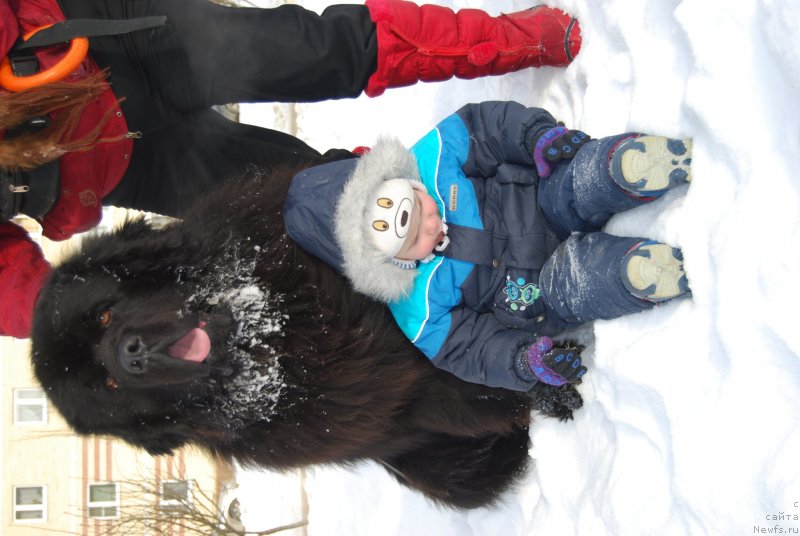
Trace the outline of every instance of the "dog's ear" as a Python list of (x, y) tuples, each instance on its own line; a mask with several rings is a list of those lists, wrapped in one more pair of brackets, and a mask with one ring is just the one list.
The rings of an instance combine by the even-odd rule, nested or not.
[(145, 238), (153, 232), (149, 223), (142, 217), (133, 217), (125, 220), (123, 224), (110, 233), (103, 233), (91, 235), (82, 242), (79, 253), (63, 264), (67, 268), (72, 262), (78, 263), (78, 267), (73, 270), (85, 275), (91, 266), (100, 264), (109, 266), (113, 264), (128, 267), (127, 263), (142, 256), (144, 246), (139, 245), (139, 239)]
[(208, 426), (193, 426), (185, 424), (161, 424), (157, 425), (143, 425), (134, 429), (120, 429), (109, 432), (123, 439), (130, 444), (144, 449), (153, 456), (166, 455), (172, 454), (176, 450), (190, 443), (200, 447), (206, 447), (213, 451), (228, 440), (225, 432)]
[(81, 253), (73, 259), (81, 265), (73, 271), (85, 274), (89, 271), (102, 269), (105, 273), (111, 272), (122, 277), (129, 276), (136, 277), (147, 274), (160, 274), (172, 278), (172, 267), (184, 265), (199, 266), (208, 262), (208, 256), (212, 254), (208, 248), (202, 248), (192, 245), (191, 238), (184, 232), (170, 232), (169, 226), (154, 228), (141, 217), (125, 220), (122, 226), (109, 234), (90, 237), (82, 244)]
[(126, 219), (122, 226), (117, 229), (114, 234), (122, 240), (130, 240), (138, 238), (145, 235), (151, 231), (151, 225), (142, 217), (134, 217)]
[(121, 438), (130, 444), (144, 449), (151, 455), (155, 456), (172, 454), (176, 450), (184, 446), (192, 440), (191, 428), (185, 425), (176, 424), (152, 426), (147, 425), (133, 430), (129, 429), (119, 429), (110, 433)]

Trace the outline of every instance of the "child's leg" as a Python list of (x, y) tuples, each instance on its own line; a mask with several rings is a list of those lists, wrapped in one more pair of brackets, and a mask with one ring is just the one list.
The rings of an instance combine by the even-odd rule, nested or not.
[(610, 319), (652, 308), (656, 304), (688, 293), (688, 286), (682, 265), (680, 250), (640, 238), (618, 237), (599, 232), (582, 235), (573, 235), (563, 242), (546, 263), (541, 272), (539, 283), (543, 298), (549, 314), (570, 325), (577, 325), (596, 319)]
[(558, 163), (549, 177), (540, 179), (539, 190), (539, 203), (549, 221), (560, 235), (565, 238), (572, 232), (585, 232), (599, 230), (613, 214), (630, 209), (655, 199), (669, 189), (690, 181), (691, 141), (629, 133), (589, 141), (579, 149), (575, 157)]

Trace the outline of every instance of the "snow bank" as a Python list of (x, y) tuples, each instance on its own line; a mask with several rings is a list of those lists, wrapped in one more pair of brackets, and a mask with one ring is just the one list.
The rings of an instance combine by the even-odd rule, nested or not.
[[(800, 259), (800, 182), (795, 174), (800, 157), (800, 41), (795, 33), (800, 16), (800, 4), (792, 0), (565, 0), (550, 2), (579, 16), (583, 30), (583, 50), (570, 68), (532, 70), (498, 78), (425, 85), (387, 92), (383, 97), (303, 106), (300, 113), (301, 135), (319, 149), (370, 144), (379, 132), (393, 132), (410, 144), (443, 117), (468, 101), (508, 99), (545, 107), (569, 125), (599, 136), (632, 130), (694, 138), (693, 185), (672, 192), (657, 202), (614, 218), (606, 230), (614, 234), (647, 236), (683, 247), (694, 299), (666, 305), (648, 313), (594, 324), (594, 340), (588, 351), (590, 370), (581, 388), (586, 404), (571, 424), (542, 420), (532, 430), (534, 469), (520, 489), (497, 508), (464, 513), (440, 509), (401, 487), (371, 463), (353, 471), (317, 467), (309, 476), (310, 534), (385, 535), (586, 534), (599, 535), (800, 533), (800, 335), (795, 314), (800, 295), (796, 281)], [(505, 0), (438, 0), (449, 7), (481, 7), (494, 14), (528, 8), (532, 2)], [(328, 2), (307, 0), (306, 5), (318, 10)], [(258, 113), (258, 108), (247, 106), (244, 114)]]

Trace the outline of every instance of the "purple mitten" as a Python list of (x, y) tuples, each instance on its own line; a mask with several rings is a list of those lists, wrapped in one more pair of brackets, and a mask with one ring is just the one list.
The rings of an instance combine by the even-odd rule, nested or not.
[(558, 386), (578, 381), (587, 371), (586, 367), (581, 365), (581, 358), (580, 354), (582, 347), (562, 343), (554, 349), (554, 342), (549, 337), (543, 336), (533, 343), (521, 349), (517, 365), (518, 373), (521, 377), (530, 381), (536, 380), (549, 385)]
[(554, 140), (568, 131), (564, 126), (558, 126), (547, 130), (536, 142), (533, 153), (534, 160), (537, 171), (540, 178), (547, 178), (552, 172), (552, 165), (554, 162), (545, 158), (545, 151), (550, 148)]
[(553, 172), (552, 166), (559, 161), (572, 159), (583, 145), (592, 139), (585, 133), (578, 130), (568, 130), (564, 127), (559, 126), (547, 130), (537, 141), (534, 147), (534, 161), (540, 178), (546, 178)]

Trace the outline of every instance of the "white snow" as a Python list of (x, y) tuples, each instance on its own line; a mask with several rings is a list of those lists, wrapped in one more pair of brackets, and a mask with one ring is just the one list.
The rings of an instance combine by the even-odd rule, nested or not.
[[(797, 326), (800, 265), (800, 182), (795, 175), (800, 159), (800, 38), (800, 3), (795, 0), (555, 0), (550, 3), (579, 16), (583, 33), (583, 50), (568, 69), (542, 68), (496, 78), (422, 85), (389, 91), (382, 97), (302, 106), (298, 118), (303, 138), (320, 150), (371, 144), (379, 133), (393, 133), (409, 144), (465, 102), (508, 99), (546, 108), (569, 126), (599, 137), (632, 130), (694, 138), (693, 185), (675, 190), (653, 204), (613, 218), (606, 230), (614, 234), (647, 236), (682, 247), (694, 299), (662, 306), (654, 311), (594, 324), (594, 342), (587, 351), (590, 370), (580, 388), (586, 403), (571, 423), (541, 420), (532, 428), (534, 468), (520, 487), (496, 508), (459, 512), (440, 508), (398, 485), (378, 466), (367, 464), (356, 470), (314, 468), (308, 474), (309, 535), (588, 535), (800, 533), (800, 330)], [(493, 14), (524, 9), (537, 3), (519, 0), (435, 0), (452, 8), (483, 8)], [(271, 105), (244, 106), (245, 120), (259, 122), (259, 113)], [(318, 11), (331, 2), (305, 0), (305, 5)]]
[[(238, 332), (229, 345), (227, 352), (232, 355), (240, 372), (231, 379), (222, 380), (228, 396), (216, 398), (220, 405), (214, 409), (231, 421), (252, 420), (270, 421), (285, 386), (283, 372), (277, 364), (256, 362), (251, 356), (251, 348), (262, 348), (274, 353), (268, 342), (270, 334), (283, 335), (283, 326), (286, 319), (280, 309), (283, 296), (259, 287), (253, 274), (258, 262), (264, 261), (258, 255), (253, 258), (242, 258), (234, 245), (229, 251), (225, 251), (216, 265), (207, 270), (208, 275), (196, 275), (200, 282), (194, 292), (186, 301), (189, 306), (204, 307), (221, 304), (229, 309), (238, 326)], [(205, 266), (196, 271), (204, 271)]]

